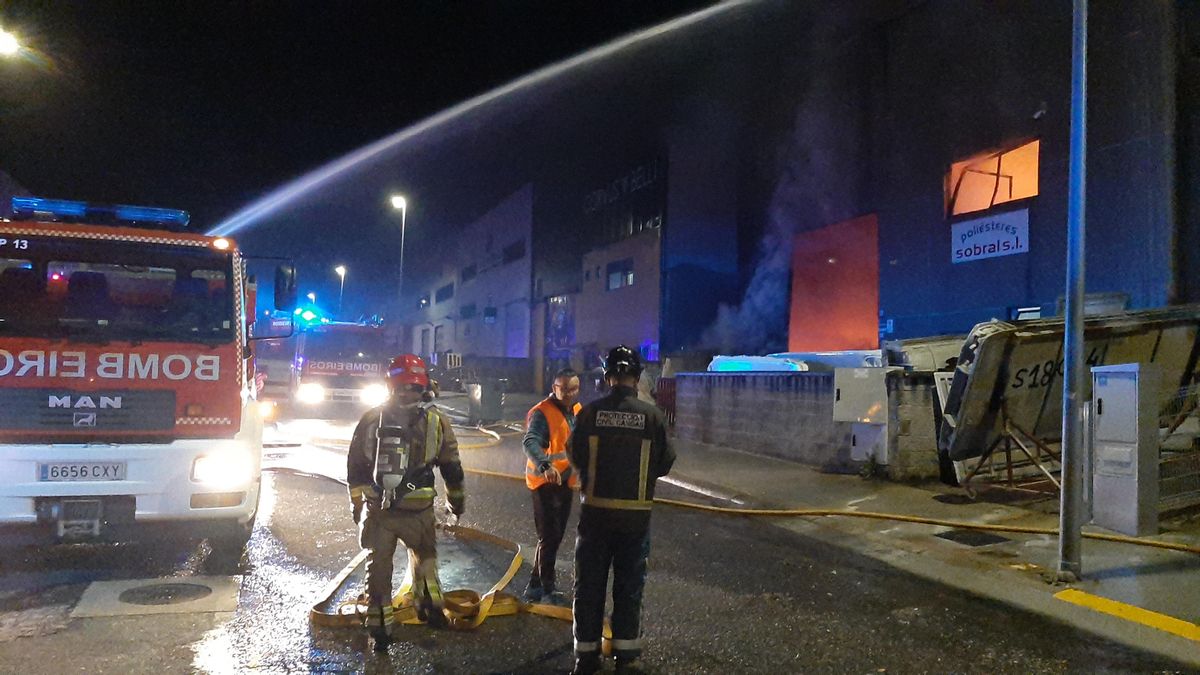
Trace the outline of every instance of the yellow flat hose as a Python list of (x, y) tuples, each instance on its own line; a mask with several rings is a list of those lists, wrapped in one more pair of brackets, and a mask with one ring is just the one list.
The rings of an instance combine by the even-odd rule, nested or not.
[[(966, 529), (1015, 533), (1057, 535), (1058, 529), (967, 522), (887, 513), (821, 509), (755, 509), (718, 507), (656, 497), (654, 502), (680, 507), (733, 515), (781, 517), (847, 517), (894, 521)], [(1200, 547), (1152, 540), (1146, 540), (1125, 536), (1100, 533), (1083, 532), (1082, 536), (1090, 539), (1158, 548), (1196, 554), (1200, 554)]]
[[(445, 613), (451, 629), (472, 630), (482, 624), (488, 617), (528, 613), (568, 621), (572, 620), (571, 608), (545, 604), (525, 603), (503, 590), (515, 576), (523, 560), (520, 544), (467, 526), (440, 526), (457, 537), (490, 543), (514, 553), (506, 573), (483, 596), (472, 590), (455, 590), (444, 593)], [(654, 501), (665, 505), (722, 514), (761, 517), (839, 517), (872, 519), (974, 530), (1043, 535), (1058, 535), (1057, 528), (988, 524), (896, 514), (832, 509), (756, 509), (736, 507), (721, 507), (656, 497)], [(331, 611), (326, 610), (349, 578), (366, 560), (368, 552), (364, 550), (354, 557), (322, 590), (321, 599), (310, 609), (310, 620), (317, 626), (362, 626), (363, 598), (342, 603)], [(1082, 536), (1089, 539), (1148, 547), (1200, 555), (1200, 547), (1103, 533), (1082, 532)], [(407, 580), (393, 599), (394, 618), (397, 623), (420, 624)], [(465, 468), (466, 473), (522, 481), (525, 476), (481, 469)], [(605, 638), (611, 637), (606, 625)]]
[[(766, 517), (838, 517), (859, 518), (894, 521), (965, 529), (1032, 534), (1058, 535), (1056, 528), (987, 524), (906, 515), (833, 509), (757, 509), (713, 506), (678, 500), (655, 497), (654, 502), (673, 506), (723, 514)], [(1083, 532), (1082, 536), (1089, 539), (1178, 551), (1200, 555), (1200, 547), (1182, 544), (1100, 533)], [(524, 480), (523, 476), (481, 469), (463, 468), (468, 473), (518, 480)]]
[[(451, 630), (474, 630), (490, 616), (500, 616), (529, 613), (567, 621), (572, 621), (571, 608), (551, 605), (524, 603), (513, 595), (502, 592), (520, 569), (523, 557), (519, 544), (473, 528), (455, 525), (439, 527), (456, 536), (495, 545), (513, 553), (513, 557), (504, 575), (483, 595), (468, 589), (451, 590), (443, 594), (445, 606), (444, 612)], [(367, 559), (368, 551), (364, 550), (357, 555), (325, 586), (318, 601), (310, 608), (310, 619), (313, 624), (322, 626), (347, 627), (361, 626), (366, 609), (364, 597), (348, 601), (328, 610), (347, 581)], [(397, 624), (424, 624), (417, 616), (410, 579), (406, 579), (393, 599), (393, 619)]]

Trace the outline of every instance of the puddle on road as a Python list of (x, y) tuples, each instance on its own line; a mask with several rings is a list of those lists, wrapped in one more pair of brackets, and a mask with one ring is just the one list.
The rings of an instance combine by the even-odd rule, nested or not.
[(168, 544), (147, 543), (142, 545), (118, 544), (74, 544), (22, 549), (5, 562), (4, 573), (0, 577), (0, 642), (50, 635), (64, 630), (71, 621), (70, 612), (92, 582), (167, 576), (190, 576), (196, 574), (204, 559), (196, 550)]
[[(194, 646), (193, 667), (199, 672), (219, 674), (246, 672), (250, 670), (299, 672), (358, 671), (364, 668), (371, 651), (364, 631), (347, 628), (325, 628), (312, 626), (308, 611), (324, 587), (347, 560), (337, 562), (336, 569), (318, 569), (301, 562), (270, 529), (278, 500), (277, 481), (269, 475), (264, 480), (260, 515), (249, 546), (249, 569), (243, 578), (237, 611), (226, 622), (204, 635)], [(504, 574), (512, 554), (499, 548), (439, 533), (439, 569), (443, 588), (485, 591)], [(400, 588), (407, 566), (403, 546), (395, 556), (394, 588)], [(410, 645), (399, 644), (393, 649), (419, 648), (426, 635), (413, 632)], [(351, 581), (354, 593), (364, 585), (360, 578)], [(309, 543), (316, 548), (319, 534)]]
[[(194, 647), (193, 667), (200, 672), (223, 675), (261, 668), (267, 672), (359, 669), (361, 660), (357, 654), (337, 654), (322, 647), (320, 638), (310, 627), (308, 613), (316, 595), (328, 580), (323, 573), (306, 568), (289, 555), (266, 527), (258, 527), (253, 535), (250, 547), (251, 573), (243, 578), (238, 610), (229, 621), (206, 634)], [(336, 645), (347, 647), (345, 639), (338, 639)]]
[(0, 642), (7, 642), (21, 638), (39, 637), (56, 633), (66, 628), (70, 620), (69, 615), (70, 605), (62, 604), (19, 610), (0, 614)]
[[(332, 574), (310, 569), (298, 563), (266, 528), (256, 531), (251, 546), (252, 573), (244, 578), (238, 611), (228, 622), (208, 633), (194, 647), (193, 667), (200, 672), (222, 675), (250, 670), (301, 672), (359, 670), (365, 666), (364, 656), (369, 650), (364, 632), (354, 629), (313, 627), (308, 618), (309, 609)], [(473, 543), (439, 538), (440, 577), (445, 588), (471, 588), (482, 591), (502, 575), (508, 560), (500, 560), (506, 552), (485, 550)], [(403, 552), (397, 552), (394, 585), (399, 588), (407, 565)], [(413, 634), (414, 641), (419, 645), (421, 636)]]

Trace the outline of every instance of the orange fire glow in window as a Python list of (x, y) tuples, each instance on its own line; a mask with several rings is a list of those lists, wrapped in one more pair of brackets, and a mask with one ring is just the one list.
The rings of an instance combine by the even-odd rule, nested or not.
[(1037, 195), (1040, 141), (1035, 140), (1009, 150), (985, 154), (952, 164), (947, 180), (946, 190), (948, 215), (956, 215), (985, 210), (996, 205)]

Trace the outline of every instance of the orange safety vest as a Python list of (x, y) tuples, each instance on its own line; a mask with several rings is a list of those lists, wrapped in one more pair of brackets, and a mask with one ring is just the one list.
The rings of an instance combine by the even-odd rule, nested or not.
[[(547, 421), (550, 433), (549, 446), (546, 450), (547, 458), (563, 477), (569, 487), (575, 488), (579, 487), (579, 479), (572, 469), (567, 450), (567, 445), (571, 430), (569, 423), (555, 401), (548, 397), (533, 407), (527, 416), (527, 427), (534, 411), (541, 411)], [(531, 458), (527, 458), (525, 481), (529, 490), (535, 490), (548, 482)], [(576, 403), (572, 409), (576, 416), (582, 408), (582, 404)]]

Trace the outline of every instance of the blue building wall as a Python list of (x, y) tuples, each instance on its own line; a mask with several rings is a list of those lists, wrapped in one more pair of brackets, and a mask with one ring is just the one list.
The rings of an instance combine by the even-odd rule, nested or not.
[[(1011, 307), (1041, 305), (1044, 315), (1052, 313), (1064, 287), (1067, 167), (1069, 144), (1071, 14), (1069, 2), (968, 3), (947, 0), (923, 4), (883, 29), (885, 76), (877, 93), (881, 111), (875, 134), (881, 269), (881, 318), (892, 320), (894, 332), (883, 337), (907, 337), (968, 331), (974, 323), (1007, 315)], [(1090, 30), (1087, 291), (1126, 293), (1133, 308), (1161, 306), (1172, 299), (1175, 171), (1174, 153), (1175, 83), (1174, 2), (1158, 1), (1135, 3), (1093, 3)], [(945, 213), (943, 183), (951, 162), (1035, 138), (1041, 141), (1039, 195), (1023, 203), (1029, 210), (1029, 253), (955, 264), (950, 259), (951, 224)]]

